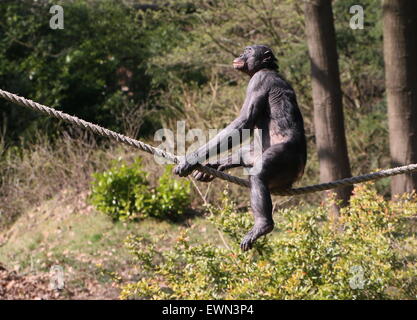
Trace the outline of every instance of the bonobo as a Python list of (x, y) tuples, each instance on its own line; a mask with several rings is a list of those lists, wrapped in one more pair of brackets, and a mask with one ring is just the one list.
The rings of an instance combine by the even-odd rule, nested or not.
[[(196, 169), (197, 164), (205, 160), (212, 150), (217, 150), (221, 144), (227, 143), (227, 148), (232, 148), (228, 140), (232, 131), (241, 133), (243, 129), (261, 129), (262, 152), (261, 156), (253, 153), (253, 144), (239, 149), (238, 154), (239, 164), (232, 160), (233, 156), (226, 157), (208, 165), (221, 171), (238, 166), (259, 168), (256, 173), (249, 175), (251, 206), (254, 218), (254, 225), (241, 242), (241, 248), (245, 251), (251, 249), (254, 242), (260, 237), (272, 231), (274, 226), (272, 215), (272, 204), (270, 190), (280, 190), (290, 188), (294, 182), (302, 176), (306, 162), (306, 141), (302, 116), (298, 106), (294, 90), (278, 72), (277, 61), (271, 49), (262, 45), (248, 46), (241, 55), (233, 61), (233, 68), (249, 75), (250, 79), (245, 100), (238, 117), (234, 120), (214, 138), (194, 152), (186, 155), (180, 164), (175, 167), (174, 172), (180, 176), (186, 176)], [(211, 181), (213, 177), (197, 171), (193, 175), (198, 181)]]

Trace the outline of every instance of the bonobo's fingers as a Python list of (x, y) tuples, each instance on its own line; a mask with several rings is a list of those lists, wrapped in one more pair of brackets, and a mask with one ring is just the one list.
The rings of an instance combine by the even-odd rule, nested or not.
[(177, 175), (179, 174), (178, 166), (175, 166), (173, 169), (173, 173)]
[(181, 173), (182, 173), (181, 168), (181, 167), (182, 166), (178, 165), (173, 169), (173, 173), (177, 175), (182, 176)]

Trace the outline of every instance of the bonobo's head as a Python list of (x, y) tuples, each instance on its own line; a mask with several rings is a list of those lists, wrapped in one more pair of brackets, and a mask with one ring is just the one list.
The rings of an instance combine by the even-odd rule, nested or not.
[(274, 55), (272, 51), (269, 47), (262, 45), (254, 45), (245, 48), (243, 53), (237, 58), (233, 62), (233, 67), (238, 70), (243, 72), (251, 76), (261, 69), (266, 68), (276, 70), (278, 70), (277, 60)]

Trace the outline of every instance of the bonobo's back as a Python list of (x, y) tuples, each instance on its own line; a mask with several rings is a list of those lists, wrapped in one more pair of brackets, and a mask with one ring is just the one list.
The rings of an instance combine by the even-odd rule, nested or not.
[(284, 136), (288, 139), (288, 143), (295, 144), (298, 151), (304, 155), (305, 163), (307, 150), (303, 118), (298, 105), (295, 92), (292, 87), (276, 70), (264, 69), (258, 72), (263, 87), (268, 93), (268, 104), (266, 109), (270, 116), (272, 126), (279, 134)]

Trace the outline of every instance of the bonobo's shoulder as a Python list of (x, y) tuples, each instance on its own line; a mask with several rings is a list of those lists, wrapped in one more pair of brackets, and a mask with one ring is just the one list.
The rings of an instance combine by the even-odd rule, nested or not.
[(273, 70), (265, 69), (266, 70), (261, 70), (256, 73), (252, 78), (251, 81), (254, 86), (261, 87), (267, 90), (276, 89), (281, 88), (279, 89), (293, 90), (291, 86), (277, 71)]

